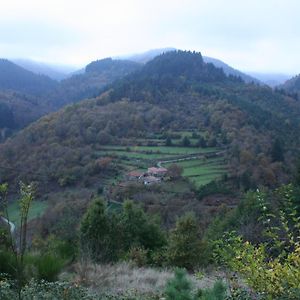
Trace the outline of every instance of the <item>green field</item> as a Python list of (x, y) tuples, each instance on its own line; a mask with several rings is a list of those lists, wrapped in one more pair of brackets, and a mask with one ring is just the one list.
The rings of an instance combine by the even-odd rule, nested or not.
[[(183, 168), (183, 176), (189, 178), (190, 181), (194, 182), (197, 187), (199, 187), (208, 183), (213, 180), (218, 179), (227, 172), (226, 166), (223, 158), (217, 157), (216, 158), (204, 159), (197, 159), (181, 161), (175, 163)], [(171, 163), (168, 163), (162, 166), (169, 167)]]
[[(31, 220), (38, 217), (42, 215), (48, 206), (47, 202), (35, 201), (33, 201), (30, 207), (28, 218), (28, 220)], [(14, 202), (8, 206), (8, 212), (10, 221), (11, 221), (17, 226), (19, 225), (20, 219), (19, 210), (19, 206), (18, 202)]]
[(216, 148), (206, 148), (190, 147), (168, 146), (130, 146), (132, 147), (124, 146), (104, 146), (100, 148), (103, 149), (103, 152), (110, 153), (114, 153), (119, 155), (126, 154), (124, 155), (132, 154), (131, 156), (135, 154), (142, 154), (162, 156), (167, 155), (184, 155), (199, 154), (203, 154), (207, 153), (214, 152), (218, 149)]
[[(184, 147), (174, 146), (118, 146), (109, 145), (101, 147), (96, 153), (98, 156), (112, 156), (118, 159), (118, 162), (125, 172), (132, 170), (146, 171), (148, 167), (156, 166), (158, 162), (162, 162), (162, 166), (167, 167), (174, 163), (175, 163), (183, 168), (183, 176), (189, 179), (196, 184), (197, 187), (206, 184), (215, 179), (219, 178), (226, 173), (226, 165), (224, 162), (224, 158), (219, 156), (209, 158), (205, 155), (218, 152), (221, 149), (215, 148)], [(184, 133), (187, 135), (192, 134), (189, 132)]]

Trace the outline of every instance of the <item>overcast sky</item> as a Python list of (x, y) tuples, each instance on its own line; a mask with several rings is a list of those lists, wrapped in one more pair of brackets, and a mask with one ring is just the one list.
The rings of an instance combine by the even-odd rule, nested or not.
[(40, 61), (81, 66), (93, 60), (105, 57), (140, 52), (155, 48), (172, 47), (180, 49), (200, 51), (204, 55), (220, 59), (234, 67), (244, 71), (277, 72), (292, 74), (300, 73), (300, 0), (152, 0), (148, 1), (140, 0), (28, 0), (1, 0), (0, 19), (0, 57), (9, 58), (29, 58)]

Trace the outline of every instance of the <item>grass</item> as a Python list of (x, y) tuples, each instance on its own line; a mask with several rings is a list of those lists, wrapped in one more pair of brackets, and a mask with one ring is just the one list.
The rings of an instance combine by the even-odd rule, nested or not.
[[(198, 187), (207, 184), (212, 180), (219, 179), (222, 175), (226, 173), (226, 166), (223, 159), (224, 158), (216, 157), (217, 158), (203, 159), (188, 160), (175, 163), (183, 168), (183, 176), (189, 178), (189, 180), (193, 182)], [(163, 165), (167, 167), (171, 165), (171, 163)]]
[[(108, 145), (101, 147), (97, 153), (99, 155), (113, 155), (119, 157), (119, 161), (126, 173), (130, 170), (146, 170), (148, 167), (156, 165), (160, 161), (171, 161), (167, 163), (162, 163), (163, 167), (168, 167), (172, 164), (175, 163), (183, 168), (183, 176), (188, 178), (195, 183), (197, 187), (208, 183), (212, 180), (220, 178), (226, 171), (226, 166), (222, 157), (205, 158), (204, 154), (213, 153), (219, 150), (215, 147), (207, 148), (187, 147), (171, 146), (118, 146)], [(183, 136), (184, 135), (191, 137), (192, 132), (187, 131), (179, 133)], [(175, 161), (179, 159), (187, 159), (180, 161)], [(195, 156), (195, 159), (189, 159), (194, 156)], [(204, 158), (200, 158), (202, 154)]]
[[(48, 203), (43, 201), (44, 202), (38, 201), (33, 201), (30, 207), (28, 218), (29, 221), (38, 217), (42, 215), (48, 206)], [(8, 206), (8, 212), (10, 221), (11, 221), (17, 226), (18, 226), (20, 221), (19, 212), (19, 205), (17, 201)]]
[(100, 152), (99, 154), (107, 156), (118, 156), (122, 158), (122, 157), (130, 159), (154, 159), (169, 158), (169, 156), (172, 159), (170, 156), (174, 155), (175, 156), (176, 154), (157, 153), (151, 153), (133, 152), (132, 151), (128, 152), (115, 150), (116, 151), (106, 151), (102, 153)]
[[(161, 269), (160, 270), (148, 267), (138, 268), (128, 263), (119, 263), (112, 265), (103, 265), (97, 264), (97, 265), (84, 261), (75, 265), (76, 279), (75, 277), (76, 282), (82, 282), (89, 287), (103, 294), (108, 293), (114, 294), (118, 293), (122, 294), (126, 291), (133, 290), (138, 292), (138, 294), (152, 294), (150, 293), (160, 294), (164, 291), (167, 281), (173, 278), (174, 274), (171, 270)], [(208, 288), (212, 287), (218, 274), (210, 274), (209, 276), (205, 276), (200, 280), (192, 275), (188, 275), (189, 280), (191, 280), (195, 289), (200, 288)]]
[(213, 147), (209, 148), (185, 147), (173, 146), (129, 146), (131, 147), (125, 146), (104, 146), (100, 148), (104, 150), (109, 150), (104, 152), (109, 153), (115, 153), (119, 155), (117, 152), (122, 152), (126, 153), (126, 155), (129, 153), (139, 153), (148, 152), (150, 153), (146, 153), (147, 155), (152, 154), (158, 154), (160, 155), (165, 154), (180, 155), (199, 154), (203, 154), (216, 151), (218, 149)]
[(223, 167), (219, 166), (205, 166), (200, 167), (196, 166), (197, 167), (192, 167), (184, 169), (183, 174), (183, 176), (188, 177), (193, 176), (197, 176), (209, 174), (223, 174), (225, 171)]
[[(184, 168), (188, 168), (198, 166), (202, 166), (215, 165), (219, 165), (223, 164), (223, 158), (211, 158), (209, 159), (195, 159), (187, 160), (176, 162), (176, 164)], [(168, 167), (174, 163), (171, 162), (169, 163), (164, 164), (165, 167)]]
[(216, 148), (201, 148), (187, 147), (169, 146), (171, 147), (165, 146), (137, 146), (132, 148), (133, 151), (146, 151), (159, 152), (163, 154), (175, 154), (179, 155), (186, 154), (199, 154), (211, 152), (216, 151)]

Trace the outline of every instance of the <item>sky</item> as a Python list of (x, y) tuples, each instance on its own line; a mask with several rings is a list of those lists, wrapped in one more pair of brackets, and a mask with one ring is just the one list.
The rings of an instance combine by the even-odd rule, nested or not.
[(178, 49), (199, 51), (204, 55), (220, 59), (232, 66), (243, 71), (300, 74), (300, 0), (153, 0), (149, 1), (139, 0), (50, 0), (0, 0), (0, 58), (27, 58), (43, 62), (58, 64), (68, 64), (80, 67), (96, 59), (142, 52), (151, 49), (174, 47)]

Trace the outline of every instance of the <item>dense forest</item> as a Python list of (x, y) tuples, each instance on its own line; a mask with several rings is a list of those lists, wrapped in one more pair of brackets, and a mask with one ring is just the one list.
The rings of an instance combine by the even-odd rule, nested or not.
[(300, 89), (300, 75), (298, 75), (294, 77), (287, 81), (281, 86), (279, 87), (286, 91), (290, 93), (295, 95), (295, 93), (297, 98), (297, 94), (299, 98)]
[[(46, 290), (53, 299), (161, 299), (219, 299), (299, 299), (299, 224), (300, 166), (299, 159), (300, 103), (295, 95), (252, 83), (246, 83), (239, 77), (227, 76), (222, 69), (204, 61), (201, 53), (186, 51), (172, 51), (160, 55), (143, 65), (132, 62), (107, 59), (93, 62), (87, 66), (84, 73), (62, 81), (46, 98), (45, 105), (56, 107), (69, 104), (57, 111), (42, 117), (6, 140), (0, 147), (0, 191), (2, 210), (0, 238), (0, 299), (29, 299), (35, 295), (43, 299)], [(1, 121), (7, 129), (14, 129), (21, 121), (9, 98), (34, 103), (34, 98), (27, 98), (22, 94), (5, 91), (1, 97), (7, 101), (0, 105)], [(10, 220), (17, 224), (18, 248), (13, 242)], [(21, 220), (16, 217), (16, 198), (21, 205)], [(136, 282), (134, 288), (128, 288), (124, 282)], [(206, 277), (210, 278), (210, 284), (203, 286)], [(162, 171), (164, 175), (158, 175), (157, 170)], [(79, 102), (82, 97), (89, 98)]]
[(123, 60), (114, 60), (108, 58), (93, 62), (86, 66), (85, 73), (72, 76), (60, 82), (51, 79), (43, 75), (38, 75), (26, 70), (7, 60), (0, 60), (0, 92), (1, 115), (8, 110), (8, 115), (1, 117), (0, 130), (14, 129), (14, 131), (24, 127), (44, 115), (60, 108), (65, 105), (87, 98), (95, 97), (101, 92), (106, 85), (123, 76), (138, 69), (140, 65), (134, 62)]
[[(186, 52), (170, 52), (156, 58), (147, 64), (141, 70), (131, 74), (112, 85), (98, 98), (67, 107), (42, 119), (29, 127), (1, 147), (1, 160), (3, 164), (33, 172), (45, 174), (55, 181), (68, 174), (78, 182), (87, 175), (84, 169), (99, 158), (95, 155), (97, 148), (103, 145), (130, 144), (137, 138), (144, 138), (154, 132), (159, 133), (189, 129), (193, 129), (205, 133), (205, 139), (210, 145), (225, 148), (230, 166), (230, 175), (247, 188), (255, 187), (258, 183), (271, 186), (288, 181), (290, 172), (287, 167), (292, 168), (299, 143), (299, 126), (298, 117), (300, 110), (299, 102), (293, 98), (274, 92), (270, 88), (245, 83), (238, 78), (226, 76), (223, 71), (203, 62), (201, 54)], [(2, 171), (2, 177), (18, 179), (13, 172)], [(20, 177), (26, 174), (18, 173)], [(16, 154), (20, 159), (16, 160)]]

